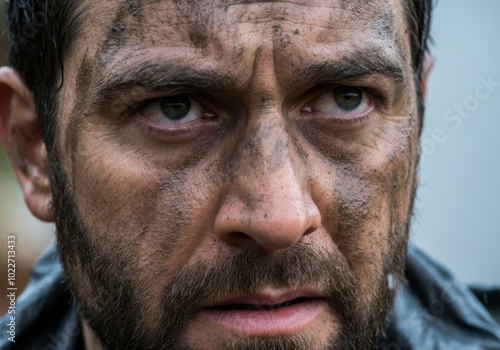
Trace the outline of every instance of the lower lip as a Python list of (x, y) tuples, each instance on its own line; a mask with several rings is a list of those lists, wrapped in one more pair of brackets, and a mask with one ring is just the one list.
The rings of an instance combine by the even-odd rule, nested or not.
[(273, 310), (227, 310), (214, 308), (212, 309), (205, 309), (201, 312), (201, 316), (210, 322), (222, 328), (226, 331), (240, 335), (247, 336), (271, 336), (295, 334), (308, 328), (319, 316), (326, 307), (326, 302), (322, 299), (307, 299), (305, 301), (285, 307), (281, 307)]

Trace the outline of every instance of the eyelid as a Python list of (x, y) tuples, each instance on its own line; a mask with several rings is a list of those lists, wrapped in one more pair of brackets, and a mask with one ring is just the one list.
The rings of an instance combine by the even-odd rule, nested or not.
[(361, 90), (369, 100), (369, 101), (373, 103), (375, 107), (380, 109), (384, 109), (388, 107), (388, 98), (385, 93), (382, 92), (381, 89), (360, 84), (358, 84), (355, 82), (348, 82), (346, 83), (342, 83), (322, 84), (319, 86), (312, 88), (307, 94), (307, 96), (313, 96), (308, 98), (307, 97), (307, 102), (299, 108), (303, 108), (312, 105), (319, 99), (329, 92), (333, 90), (338, 87), (351, 87), (356, 88)]
[(160, 91), (156, 90), (151, 92), (145, 92), (142, 96), (138, 94), (135, 95), (137, 101), (132, 100), (128, 102), (125, 106), (126, 107), (123, 114), (124, 117), (132, 117), (137, 115), (149, 107), (159, 102), (164, 98), (182, 95), (186, 96), (192, 99), (202, 107), (205, 111), (209, 110), (207, 98), (203, 96), (200, 92), (196, 92), (185, 89), (175, 88), (177, 89), (166, 89), (166, 91)]
[[(189, 98), (189, 109), (187, 114), (179, 119), (170, 119), (164, 112), (162, 108), (162, 100), (163, 100), (169, 97), (164, 97), (153, 101), (145, 106), (139, 111), (140, 115), (146, 118), (151, 122), (160, 126), (165, 126), (170, 125), (171, 127), (184, 125), (186, 123), (193, 120), (200, 119), (206, 116), (205, 109), (194, 99), (188, 96), (184, 95), (177, 95), (173, 97), (180, 96)], [(166, 121), (162, 124), (161, 120)], [(191, 120), (185, 120), (187, 119), (193, 119)]]
[[(204, 131), (211, 130), (216, 126), (221, 124), (218, 117), (217, 119), (217, 114), (206, 108), (200, 98), (189, 94), (182, 94), (163, 95), (157, 98), (150, 99), (138, 104), (135, 108), (131, 119), (135, 124), (147, 138), (166, 144), (181, 143), (198, 138), (202, 135)], [(181, 118), (184, 120), (171, 120), (171, 122), (164, 122), (156, 119), (156, 117), (167, 120), (169, 119), (163, 112), (160, 105), (162, 99), (176, 96), (183, 96), (187, 97), (191, 100), (191, 106), (188, 114)], [(152, 108), (152, 111), (147, 112), (148, 108)], [(198, 107), (193, 107), (195, 103)], [(197, 111), (191, 109), (199, 109)]]
[(395, 88), (393, 82), (382, 76), (373, 77), (369, 76), (355, 81), (347, 81), (337, 85), (359, 88), (369, 96), (378, 108), (389, 108), (393, 100), (396, 93)]

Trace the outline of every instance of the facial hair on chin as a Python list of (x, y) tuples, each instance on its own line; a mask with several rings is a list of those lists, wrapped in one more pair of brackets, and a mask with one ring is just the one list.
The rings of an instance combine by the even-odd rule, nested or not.
[[(359, 292), (359, 281), (340, 252), (322, 252), (304, 244), (299, 244), (271, 257), (259, 249), (247, 249), (232, 257), (219, 257), (212, 265), (200, 264), (182, 268), (164, 288), (162, 300), (160, 319), (148, 319), (148, 306), (140, 295), (137, 275), (128, 273), (133, 262), (122, 251), (95, 241), (89, 228), (84, 226), (58, 161), (52, 161), (53, 202), (56, 219), (58, 248), (66, 274), (66, 278), (82, 316), (105, 346), (110, 349), (143, 349), (196, 350), (195, 346), (190, 347), (183, 338), (187, 326), (201, 309), (231, 295), (254, 293), (267, 286), (282, 288), (307, 285), (316, 287), (324, 293), (332, 311), (341, 320), (342, 328), (337, 338), (333, 336), (327, 349), (369, 349), (382, 328), (393, 303), (395, 290), (388, 288), (385, 278), (379, 278), (380, 284), (373, 289), (374, 300), (368, 306)], [(219, 348), (246, 350), (269, 349), (311, 349), (311, 338), (298, 335), (261, 339), (226, 339)], [(402, 274), (401, 268), (388, 261), (385, 267), (384, 275), (391, 273), (400, 281)], [(402, 252), (406, 251), (404, 246), (393, 247)], [(90, 286), (91, 292), (80, 286)]]

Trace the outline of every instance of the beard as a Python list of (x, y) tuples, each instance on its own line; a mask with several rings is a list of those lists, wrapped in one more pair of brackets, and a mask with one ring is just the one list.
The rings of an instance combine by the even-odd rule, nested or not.
[[(339, 251), (329, 252), (301, 243), (271, 255), (257, 248), (242, 249), (237, 255), (216, 257), (210, 262), (201, 262), (180, 268), (162, 289), (160, 305), (148, 305), (150, 299), (142, 292), (151, 284), (156, 282), (145, 269), (137, 267), (138, 256), (134, 256), (135, 251), (131, 246), (129, 251), (97, 239), (80, 215), (55, 151), (51, 164), (51, 177), (53, 189), (53, 204), (56, 220), (58, 248), (68, 284), (80, 313), (106, 349), (197, 350), (203, 347), (187, 343), (185, 336), (190, 322), (208, 305), (214, 305), (229, 296), (256, 293), (266, 287), (289, 288), (304, 286), (313, 286), (321, 292), (329, 306), (330, 312), (338, 318), (340, 327), (331, 334), (326, 346), (321, 350), (346, 349), (371, 349), (383, 330), (388, 314), (392, 307), (397, 287), (403, 278), (403, 264), (406, 251), (406, 233), (392, 232), (391, 237), (402, 237), (391, 242), (389, 254), (377, 276), (371, 276), (370, 296), (362, 295), (359, 278)], [(246, 350), (311, 350), (316, 340), (313, 335), (296, 334), (271, 337), (229, 338), (220, 340), (217, 349)], [(397, 283), (388, 283), (389, 275)], [(163, 271), (167, 275), (172, 275), (172, 271)]]

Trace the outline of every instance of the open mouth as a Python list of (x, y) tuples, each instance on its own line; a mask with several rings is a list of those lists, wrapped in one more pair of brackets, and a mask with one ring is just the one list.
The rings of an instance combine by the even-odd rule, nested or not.
[(221, 310), (262, 310), (266, 311), (273, 310), (301, 303), (307, 300), (303, 296), (295, 299), (287, 301), (282, 303), (270, 305), (243, 304), (233, 304), (223, 305), (215, 307), (216, 309)]

